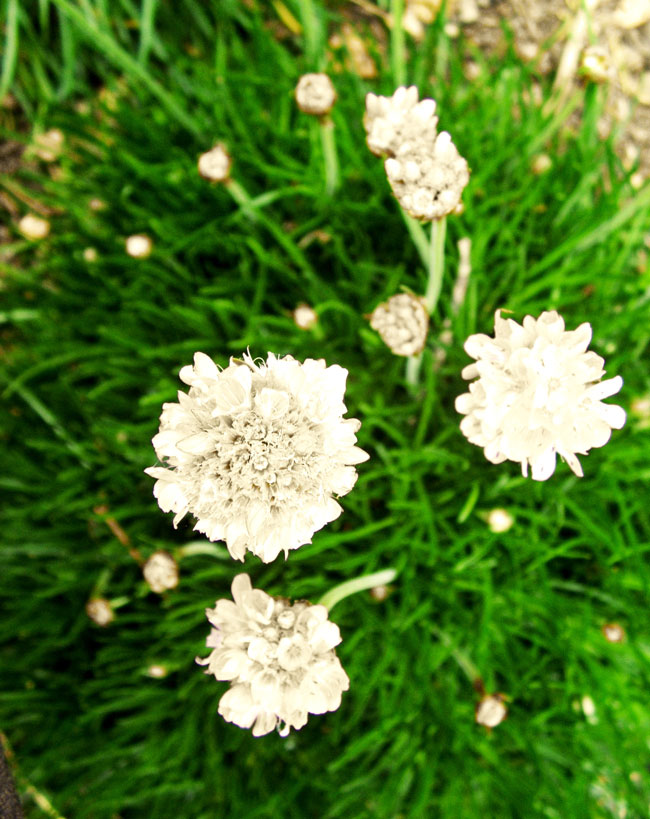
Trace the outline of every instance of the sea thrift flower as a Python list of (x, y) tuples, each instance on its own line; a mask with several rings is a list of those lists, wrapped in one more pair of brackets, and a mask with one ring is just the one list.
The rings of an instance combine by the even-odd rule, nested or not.
[(335, 103), (337, 95), (329, 76), (322, 73), (309, 73), (301, 77), (296, 87), (295, 92), (296, 103), (302, 112), (312, 115), (322, 116), (328, 114)]
[(164, 550), (159, 550), (152, 555), (146, 562), (143, 567), (143, 577), (153, 592), (160, 594), (167, 590), (176, 588), (179, 578), (178, 565), (172, 556)]
[(50, 231), (50, 225), (49, 221), (30, 213), (22, 217), (18, 224), (18, 228), (25, 238), (35, 241), (47, 237)]
[(502, 700), (501, 695), (486, 695), (477, 706), (475, 714), (475, 719), (478, 724), (483, 725), (489, 728), (493, 728), (500, 724), (507, 716), (507, 709)]
[(441, 218), (454, 211), (459, 204), (463, 190), (469, 181), (469, 170), (466, 160), (460, 156), (448, 133), (443, 131), (437, 135), (433, 143), (422, 140), (412, 145), (407, 143), (399, 147), (394, 156), (387, 159), (385, 163), (385, 170), (393, 191), (401, 206), (413, 217), (429, 221)]
[(243, 361), (231, 358), (229, 366), (222, 370), (205, 354), (196, 352), (193, 364), (180, 370), (180, 379), (191, 387), (187, 395), (179, 391), (179, 403), (164, 403), (159, 432), (152, 442), (158, 457), (168, 468), (155, 467), (144, 470), (157, 480), (153, 491), (163, 512), (174, 511), (174, 526), (189, 512), (198, 519), (194, 528), (213, 540), (224, 540), (232, 557), (243, 561), (247, 548), (266, 562), (311, 541), (312, 534), (339, 516), (343, 509), (332, 496), (348, 494), (358, 478), (353, 465), (368, 460), (368, 454), (354, 445), (360, 421), (341, 418), (346, 411), (343, 401), (347, 370), (337, 365), (327, 367), (324, 360), (307, 359), (304, 363), (269, 353), (266, 363), (255, 363), (249, 354), (243, 354)]
[(401, 293), (391, 297), (388, 301), (377, 306), (370, 317), (370, 326), (380, 334), (382, 339), (395, 355), (406, 356), (412, 356), (420, 353), (424, 346), (427, 333), (429, 317), (423, 299), (408, 293)]
[(607, 641), (611, 643), (617, 643), (624, 642), (625, 638), (625, 631), (618, 623), (607, 623), (602, 626), (602, 632)]
[(368, 94), (366, 98), (366, 113), (364, 121), (369, 149), (377, 155), (386, 155), (385, 169), (394, 194), (404, 209), (415, 218), (426, 220), (440, 219), (455, 210), (460, 203), (461, 194), (469, 179), (469, 170), (466, 160), (460, 156), (448, 132), (437, 133), (436, 103), (433, 99), (418, 100), (418, 88), (412, 85), (408, 88), (401, 87), (389, 98)]
[(201, 154), (198, 161), (198, 170), (200, 175), (205, 179), (216, 182), (224, 182), (229, 178), (232, 160), (223, 144), (217, 144), (208, 152)]
[(416, 86), (398, 88), (391, 97), (378, 96), (369, 92), (366, 97), (366, 113), (364, 119), (364, 124), (367, 134), (367, 143), (370, 150), (378, 156), (395, 156), (400, 148), (422, 141), (430, 145), (435, 141), (438, 119), (435, 115), (436, 105), (435, 100), (427, 99), (418, 102), (418, 90)]
[(127, 238), (126, 243), (126, 250), (129, 255), (134, 258), (141, 259), (147, 258), (151, 253), (153, 249), (153, 244), (151, 240), (147, 235), (137, 234)]
[(104, 627), (108, 625), (116, 618), (112, 607), (110, 601), (103, 598), (91, 598), (86, 605), (86, 612), (89, 618), (98, 625)]
[(554, 473), (557, 453), (565, 460), (576, 475), (582, 478), (583, 472), (575, 453), (586, 454), (591, 448), (605, 446), (611, 435), (611, 429), (623, 428), (627, 416), (621, 407), (603, 404), (601, 400), (617, 393), (623, 384), (620, 376), (602, 381), (604, 360), (593, 352), (587, 352), (592, 334), (590, 323), (584, 323), (572, 332), (564, 331), (564, 321), (556, 311), (544, 312), (538, 319), (526, 315), (522, 326), (511, 319), (503, 320), (497, 310), (495, 318), (495, 339), (482, 334), (470, 335), (465, 344), (465, 351), (478, 362), (464, 368), (462, 375), (465, 379), (479, 378), (470, 385), (470, 392), (456, 398), (456, 410), (466, 416), (461, 423), (461, 430), (470, 442), (483, 447), (486, 458), (495, 464), (508, 460), (521, 462), (523, 476), (527, 476), (530, 465), (533, 480), (546, 480)]
[(339, 709), (342, 692), (349, 689), (349, 680), (333, 648), (342, 641), (338, 626), (328, 620), (328, 611), (324, 606), (302, 601), (290, 605), (288, 600), (271, 597), (262, 590), (253, 589), (248, 574), (239, 574), (232, 581), (233, 602), (223, 599), (217, 601), (214, 609), (207, 609), (206, 614), (213, 627), (206, 643), (212, 650), (208, 658), (195, 660), (219, 680), (231, 682), (231, 687), (221, 698), (218, 710), (225, 720), (244, 728), (252, 728), (253, 736), (263, 736), (278, 727), (281, 735), (286, 736), (291, 728), (300, 729), (305, 725), (309, 714), (319, 714)]

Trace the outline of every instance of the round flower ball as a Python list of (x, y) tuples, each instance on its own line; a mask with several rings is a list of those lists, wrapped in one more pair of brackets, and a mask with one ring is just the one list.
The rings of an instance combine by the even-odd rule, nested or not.
[(301, 111), (311, 115), (322, 116), (328, 114), (336, 101), (337, 95), (329, 76), (321, 73), (309, 73), (301, 77), (295, 89), (296, 102)]
[(218, 710), (225, 720), (246, 729), (251, 728), (254, 736), (263, 736), (277, 728), (282, 736), (287, 736), (291, 728), (300, 729), (306, 724), (309, 714), (322, 714), (339, 708), (343, 691), (349, 689), (349, 679), (333, 649), (342, 641), (338, 626), (328, 620), (328, 610), (323, 605), (313, 605), (306, 601), (299, 601), (290, 606), (289, 600), (273, 598), (260, 589), (253, 589), (248, 574), (238, 574), (232, 582), (233, 602), (225, 599), (218, 600), (214, 609), (206, 609), (206, 616), (213, 627), (206, 643), (212, 650), (208, 658), (195, 660), (218, 680), (231, 682), (231, 688), (221, 697)]
[(627, 416), (621, 407), (602, 403), (603, 399), (618, 393), (623, 383), (620, 376), (602, 381), (604, 360), (595, 353), (587, 351), (592, 335), (590, 323), (584, 323), (573, 331), (565, 331), (564, 319), (555, 311), (544, 312), (537, 319), (526, 315), (522, 325), (511, 319), (503, 320), (497, 310), (495, 318), (495, 338), (482, 334), (470, 335), (465, 344), (465, 352), (477, 362), (464, 368), (461, 375), (467, 379), (478, 378), (469, 386), (470, 391), (456, 398), (456, 410), (466, 416), (461, 423), (461, 430), (471, 443), (483, 447), (486, 458), (494, 464), (508, 460), (520, 462), (524, 477), (531, 466), (533, 480), (546, 480), (554, 473), (557, 454), (563, 458), (578, 477), (584, 476), (577, 454), (586, 455), (591, 448), (604, 446), (610, 438), (612, 428), (621, 429)]
[(347, 370), (337, 365), (327, 367), (324, 360), (307, 359), (302, 363), (289, 356), (279, 357), (270, 352), (266, 361), (255, 361), (246, 352), (242, 360), (231, 358), (229, 366), (222, 370), (206, 355), (198, 351), (192, 364), (180, 370), (180, 379), (191, 388), (188, 393), (178, 392), (178, 403), (164, 403), (159, 432), (152, 441), (157, 456), (166, 466), (144, 470), (157, 480), (153, 491), (163, 512), (173, 511), (175, 527), (188, 513), (198, 519), (194, 528), (212, 541), (224, 540), (232, 557), (242, 561), (248, 549), (267, 563), (311, 541), (313, 533), (341, 515), (342, 507), (333, 497), (348, 494), (358, 478), (354, 465), (366, 461), (369, 455), (355, 445), (360, 421), (342, 418), (347, 409), (343, 401)]
[(198, 162), (198, 169), (200, 176), (210, 181), (217, 182), (224, 182), (229, 178), (232, 160), (224, 145), (218, 143), (209, 151), (200, 155)]

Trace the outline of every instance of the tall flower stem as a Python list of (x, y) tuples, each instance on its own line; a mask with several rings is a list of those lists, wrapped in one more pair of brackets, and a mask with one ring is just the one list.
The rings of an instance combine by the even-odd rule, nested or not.
[(333, 588), (329, 591), (319, 600), (319, 604), (325, 606), (329, 611), (339, 602), (349, 596), (358, 592), (374, 588), (378, 586), (385, 585), (393, 581), (399, 572), (391, 568), (345, 582)]
[(226, 188), (234, 200), (242, 209), (247, 216), (253, 221), (257, 220), (256, 208), (249, 195), (242, 185), (233, 178), (230, 178), (224, 183)]
[(320, 120), (319, 125), (325, 168), (326, 194), (331, 197), (338, 188), (340, 183), (338, 161), (334, 133), (334, 124), (332, 120), (329, 116), (325, 116)]
[(391, 40), (391, 56), (394, 82), (395, 86), (401, 86), (405, 85), (406, 79), (405, 54), (405, 44), (404, 31), (402, 23), (404, 8), (404, 0), (391, 0), (391, 13), (392, 17)]
[[(474, 685), (481, 677), (479, 670), (466, 653), (461, 650), (456, 648), (452, 648), (451, 653), (455, 660), (470, 682)], [(450, 636), (435, 626), (431, 626), (432, 631), (445, 646), (451, 647), (453, 642)]]
[[(429, 316), (433, 315), (441, 291), (444, 268), (444, 246), (446, 231), (446, 216), (432, 222), (431, 239), (428, 248), (427, 260), (428, 276), (427, 286), (425, 294), (425, 305)], [(422, 354), (408, 357), (406, 371), (406, 382), (413, 386), (417, 385), (420, 366), (421, 366)]]
[(412, 217), (402, 208), (399, 208), (412, 240), (418, 252), (425, 267), (428, 269), (430, 256), (430, 243), (420, 222)]

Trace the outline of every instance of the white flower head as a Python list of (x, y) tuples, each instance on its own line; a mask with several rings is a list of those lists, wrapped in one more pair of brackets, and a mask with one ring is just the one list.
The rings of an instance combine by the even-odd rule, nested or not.
[(302, 76), (297, 85), (295, 91), (296, 102), (301, 111), (311, 115), (322, 116), (329, 113), (335, 103), (337, 96), (335, 89), (328, 75), (321, 73), (310, 73)]
[(489, 728), (493, 728), (500, 724), (507, 716), (507, 709), (503, 702), (502, 695), (487, 695), (478, 703), (475, 713), (475, 721), (479, 724)]
[(339, 709), (342, 692), (349, 689), (349, 679), (333, 650), (341, 641), (339, 627), (328, 620), (328, 611), (324, 606), (298, 600), (291, 606), (288, 600), (273, 598), (260, 589), (253, 589), (248, 574), (239, 574), (232, 581), (233, 602), (223, 599), (217, 601), (214, 609), (207, 609), (206, 614), (213, 627), (206, 643), (212, 650), (208, 658), (195, 660), (219, 680), (231, 682), (231, 687), (220, 700), (219, 711), (225, 720), (244, 728), (251, 728), (254, 736), (266, 735), (278, 726), (281, 736), (286, 736), (292, 728), (299, 729), (305, 725), (309, 714), (320, 714)]
[(159, 550), (152, 554), (150, 558), (146, 561), (143, 567), (143, 577), (153, 592), (160, 594), (168, 590), (173, 589), (178, 585), (179, 577), (178, 566), (175, 559), (167, 552), (163, 550)]
[(153, 243), (149, 236), (142, 234), (135, 234), (127, 238), (125, 245), (127, 254), (133, 258), (142, 259), (147, 258), (152, 253), (153, 247)]
[(366, 110), (364, 121), (369, 149), (378, 156), (395, 156), (400, 148), (408, 147), (422, 141), (431, 145), (435, 139), (438, 119), (435, 115), (436, 105), (435, 100), (427, 99), (418, 102), (418, 90), (416, 86), (406, 87), (402, 86), (396, 90), (390, 98), (369, 93), (366, 97)]
[(393, 296), (384, 303), (377, 306), (370, 316), (370, 326), (380, 334), (382, 339), (395, 355), (406, 356), (412, 356), (420, 353), (424, 347), (428, 328), (429, 317), (423, 299), (408, 293), (401, 293)]
[(304, 330), (310, 330), (318, 323), (318, 316), (312, 307), (304, 303), (299, 303), (292, 313), (293, 319), (297, 327)]
[(504, 533), (510, 530), (514, 523), (514, 519), (512, 515), (508, 510), (501, 508), (494, 508), (487, 514), (487, 521), (490, 531), (494, 533)]
[(178, 392), (178, 403), (164, 403), (159, 432), (152, 440), (158, 458), (167, 465), (144, 470), (157, 480), (153, 491), (163, 512), (175, 512), (174, 526), (189, 512), (198, 519), (194, 528), (212, 540), (224, 540), (232, 557), (243, 561), (247, 548), (265, 562), (311, 541), (312, 534), (340, 515), (343, 509), (332, 496), (348, 494), (358, 478), (354, 465), (367, 460), (370, 456), (355, 445), (360, 423), (357, 419), (342, 419), (347, 407), (343, 402), (347, 370), (337, 365), (327, 367), (324, 360), (306, 359), (303, 364), (290, 356), (278, 357), (269, 352), (266, 362), (255, 363), (247, 352), (240, 361), (231, 357), (229, 366), (222, 370), (206, 355), (199, 352), (194, 355), (194, 364), (180, 370), (180, 379), (190, 386), (189, 394)]
[(467, 379), (479, 378), (470, 385), (470, 391), (456, 398), (456, 410), (466, 416), (461, 423), (461, 430), (470, 442), (483, 447), (486, 458), (494, 464), (509, 460), (521, 463), (523, 476), (527, 476), (530, 464), (533, 480), (546, 480), (554, 473), (558, 453), (565, 460), (576, 475), (582, 478), (583, 472), (575, 453), (586, 454), (591, 448), (604, 446), (610, 438), (612, 428), (621, 429), (627, 417), (621, 407), (604, 404), (601, 400), (617, 393), (623, 384), (620, 376), (602, 381), (604, 360), (593, 352), (587, 352), (592, 334), (590, 323), (584, 323), (573, 331), (565, 331), (564, 321), (556, 311), (544, 312), (536, 319), (531, 316), (524, 317), (523, 326), (511, 319), (503, 320), (497, 310), (495, 318), (495, 338), (482, 334), (470, 335), (465, 344), (465, 352), (477, 361), (463, 369), (462, 376)]
[(208, 180), (216, 182), (224, 182), (229, 178), (232, 162), (232, 160), (224, 145), (220, 143), (214, 146), (211, 150), (200, 155), (198, 162), (198, 169), (200, 176)]
[(463, 191), (469, 180), (469, 169), (466, 160), (460, 156), (448, 133), (443, 131), (436, 136), (433, 142), (421, 140), (414, 144), (407, 144), (399, 147), (394, 156), (385, 160), (385, 170), (394, 194), (403, 208), (414, 218), (430, 221), (434, 219), (439, 219), (454, 211), (460, 203)]
[(50, 222), (46, 219), (42, 218), (31, 213), (28, 213), (19, 220), (18, 227), (19, 230), (25, 238), (34, 241), (46, 238), (50, 231)]

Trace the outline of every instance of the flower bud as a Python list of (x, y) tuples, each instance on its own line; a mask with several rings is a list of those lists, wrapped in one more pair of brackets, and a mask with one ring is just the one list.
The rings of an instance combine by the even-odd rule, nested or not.
[(335, 103), (337, 95), (331, 80), (326, 74), (318, 73), (309, 73), (301, 77), (295, 89), (296, 102), (301, 111), (307, 114), (321, 116), (329, 113)]
[(475, 721), (479, 724), (489, 728), (493, 728), (499, 725), (507, 716), (507, 709), (502, 700), (502, 695), (487, 695), (481, 700), (477, 706), (475, 714)]
[(152, 590), (156, 593), (160, 594), (167, 590), (175, 588), (178, 584), (179, 577), (178, 566), (173, 557), (167, 552), (163, 550), (159, 550), (152, 555), (145, 563), (143, 569), (144, 578)]
[(47, 220), (30, 213), (22, 217), (18, 224), (18, 228), (25, 238), (34, 241), (46, 238), (50, 231), (50, 222)]
[(229, 177), (232, 164), (232, 160), (224, 144), (218, 143), (211, 150), (200, 155), (198, 162), (198, 170), (201, 177), (214, 182), (225, 182)]
[(126, 250), (129, 255), (134, 258), (141, 259), (147, 258), (151, 253), (153, 249), (153, 244), (151, 239), (147, 235), (137, 234), (127, 238), (126, 243)]
[(86, 613), (91, 620), (98, 625), (104, 627), (111, 623), (116, 618), (111, 603), (106, 598), (91, 598), (86, 605)]

